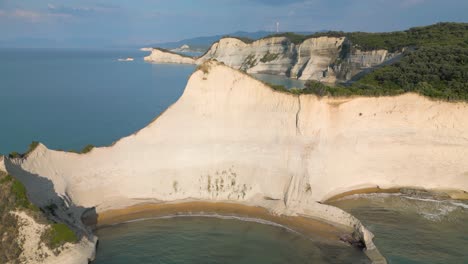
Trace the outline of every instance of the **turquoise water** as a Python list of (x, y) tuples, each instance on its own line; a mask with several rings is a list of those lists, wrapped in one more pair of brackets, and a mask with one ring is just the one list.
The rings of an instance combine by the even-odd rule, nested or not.
[(384, 256), (388, 258), (389, 263), (408, 264), (447, 264), (468, 263), (468, 202), (444, 200), (434, 200), (430, 198), (420, 198), (401, 195), (384, 195), (364, 195), (347, 198), (332, 204), (341, 208), (351, 213), (363, 222), (375, 235), (374, 242)]
[(232, 219), (221, 219), (210, 217), (176, 217), (174, 218), (148, 220), (121, 224), (99, 230), (97, 234), (100, 239), (96, 260), (92, 264), (166, 263), (164, 264), (179, 263), (210, 263), (263, 264), (286, 263), (293, 264), (316, 263), (369, 263), (367, 257), (360, 251), (343, 243), (334, 241), (329, 242), (310, 239), (281, 227)]
[[(191, 65), (158, 65), (146, 63), (142, 59), (148, 52), (133, 51), (57, 50), (0, 49), (0, 110), (2, 114), (0, 136), (0, 153), (6, 154), (12, 151), (24, 152), (30, 142), (34, 140), (42, 142), (51, 148), (68, 150), (72, 149), (79, 150), (88, 144), (107, 145), (142, 128), (181, 96), (188, 78), (195, 68)], [(118, 62), (117, 58), (135, 57), (135, 62)]]

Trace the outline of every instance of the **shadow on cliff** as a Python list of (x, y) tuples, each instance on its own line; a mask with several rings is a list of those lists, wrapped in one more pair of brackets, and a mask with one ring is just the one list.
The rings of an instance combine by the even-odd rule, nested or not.
[[(93, 236), (91, 228), (97, 219), (97, 216), (95, 208), (87, 208), (75, 205), (68, 195), (63, 196), (59, 196), (55, 191), (54, 185), (52, 181), (37, 174), (33, 174), (25, 170), (21, 166), (22, 159), (11, 159), (5, 157), (4, 162), (7, 172), (19, 181), (25, 186), (30, 202), (39, 207), (40, 209), (50, 221), (57, 223), (64, 223), (74, 230), (77, 236), (81, 240), (85, 235), (91, 242), (94, 236)], [(86, 225), (82, 222), (81, 216), (86, 215)]]

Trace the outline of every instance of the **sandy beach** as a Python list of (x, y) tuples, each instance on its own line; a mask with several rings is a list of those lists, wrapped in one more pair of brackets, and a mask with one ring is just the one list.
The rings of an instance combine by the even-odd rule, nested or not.
[(96, 228), (102, 228), (111, 225), (139, 219), (152, 218), (165, 216), (194, 214), (195, 215), (216, 215), (246, 217), (264, 220), (284, 226), (309, 237), (324, 240), (334, 240), (339, 241), (340, 236), (347, 234), (351, 234), (353, 230), (351, 228), (341, 227), (307, 217), (301, 216), (279, 216), (271, 214), (267, 209), (260, 207), (248, 206), (239, 204), (222, 202), (183, 202), (179, 203), (144, 203), (135, 205), (121, 209), (109, 210), (98, 214), (97, 218), (84, 218), (83, 222)]

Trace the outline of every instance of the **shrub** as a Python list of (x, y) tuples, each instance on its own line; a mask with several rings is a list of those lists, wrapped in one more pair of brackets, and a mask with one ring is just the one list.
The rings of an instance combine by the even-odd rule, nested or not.
[(240, 40), (245, 43), (248, 44), (252, 43), (256, 40), (247, 37), (243, 37), (233, 36), (226, 35), (226, 36), (221, 37), (224, 38), (234, 38)]
[(319, 96), (324, 96), (328, 94), (327, 87), (326, 85), (318, 81), (310, 80), (305, 83), (305, 87), (302, 91), (302, 93), (310, 93), (315, 94)]
[(23, 156), (17, 152), (12, 152), (8, 155), (10, 159), (11, 158), (19, 158)]
[(210, 69), (210, 68), (209, 64), (205, 62), (205, 63), (202, 64), (197, 67), (197, 70), (201, 70), (204, 74), (208, 74)]
[(277, 85), (268, 83), (264, 83), (273, 89), (277, 91), (284, 92), (285, 92), (289, 93), (289, 91), (286, 87), (282, 85)]
[(4, 184), (8, 182), (11, 182), (13, 179), (11, 175), (1, 175), (4, 174), (4, 173), (0, 171), (0, 176), (3, 176), (0, 179), (0, 184)]
[(269, 51), (259, 60), (263, 63), (269, 62), (275, 60), (280, 55), (278, 54), (269, 53)]
[(44, 237), (41, 239), (46, 242), (51, 249), (55, 249), (68, 242), (70, 243), (74, 243), (78, 241), (78, 239), (74, 231), (69, 228), (66, 224), (62, 223), (54, 223), (56, 224), (52, 224), (48, 231), (44, 233)]
[(82, 155), (83, 154), (90, 152), (95, 146), (91, 144), (89, 144), (85, 146), (81, 151)]
[(39, 209), (30, 202), (27, 196), (27, 192), (25, 187), (22, 183), (15, 179), (13, 179), (13, 183), (11, 187), (11, 192), (14, 194), (16, 206), (19, 207), (26, 209), (29, 209), (33, 211), (39, 211)]
[(255, 55), (253, 54), (249, 54), (251, 55), (248, 55), (243, 64), (247, 68), (251, 68), (255, 66), (257, 62), (255, 58)]
[(26, 153), (24, 154), (26, 155), (30, 153), (36, 149), (36, 148), (39, 144), (40, 143), (36, 141), (32, 141)]

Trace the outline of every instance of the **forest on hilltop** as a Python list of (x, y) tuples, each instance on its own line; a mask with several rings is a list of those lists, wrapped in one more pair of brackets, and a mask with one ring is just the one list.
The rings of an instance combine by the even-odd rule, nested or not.
[[(351, 84), (342, 84), (331, 86), (315, 81), (308, 81), (303, 90), (295, 90), (289, 92), (305, 94), (316, 94), (320, 96), (349, 96), (353, 95), (372, 96), (397, 95), (408, 92), (415, 92), (429, 97), (452, 101), (468, 101), (468, 23), (439, 23), (430, 26), (413, 28), (403, 31), (383, 33), (374, 33), (354, 32), (350, 33), (338, 32), (325, 32), (306, 36), (289, 33), (278, 34), (289, 38), (293, 43), (299, 43), (308, 38), (323, 36), (344, 36), (349, 39), (353, 47), (363, 50), (385, 49), (391, 52), (403, 51), (403, 56), (401, 60), (392, 64), (377, 68)], [(276, 86), (280, 91), (285, 89)]]

